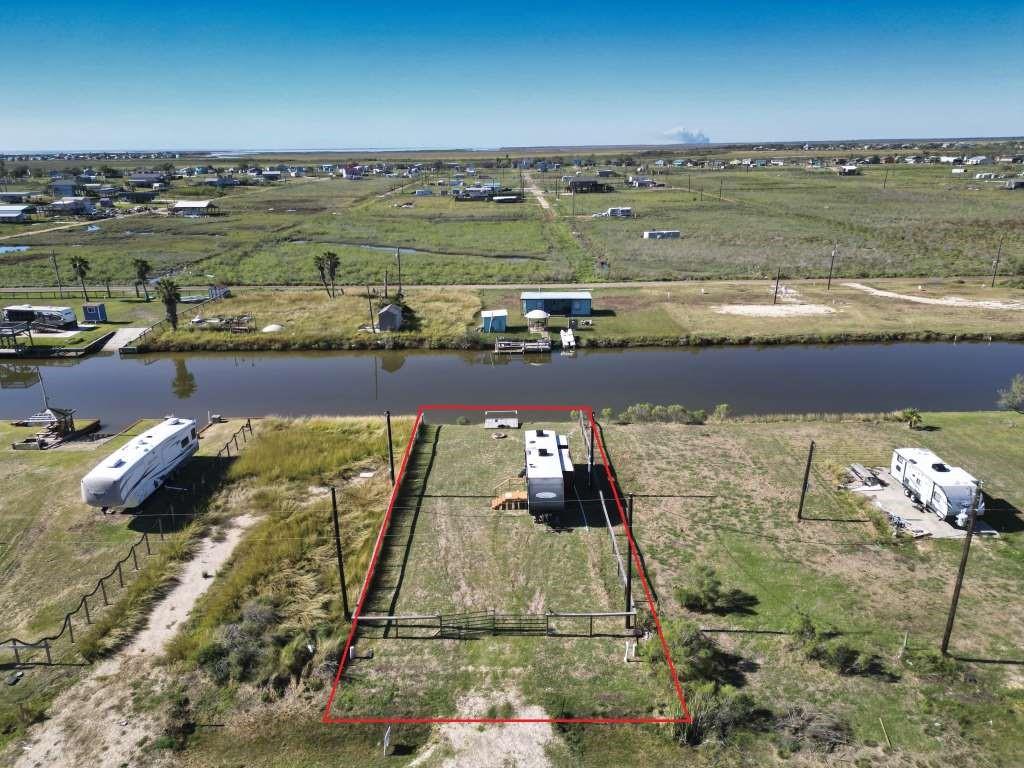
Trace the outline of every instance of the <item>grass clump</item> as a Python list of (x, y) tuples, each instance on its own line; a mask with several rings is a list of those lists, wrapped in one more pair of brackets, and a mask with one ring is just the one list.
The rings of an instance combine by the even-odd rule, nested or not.
[(807, 613), (799, 610), (793, 632), (797, 647), (801, 649), (807, 659), (814, 661), (842, 676), (855, 676), (881, 678), (894, 681), (899, 678), (888, 669), (881, 657), (866, 650), (855, 647), (839, 637), (839, 633), (833, 630), (823, 630), (816, 625)]
[(700, 566), (695, 581), (696, 586), (692, 588), (684, 587), (679, 589), (676, 594), (678, 601), (689, 610), (720, 615), (726, 615), (734, 613), (745, 614), (753, 613), (753, 608), (759, 602), (757, 597), (738, 589), (724, 589), (714, 569), (708, 566)]

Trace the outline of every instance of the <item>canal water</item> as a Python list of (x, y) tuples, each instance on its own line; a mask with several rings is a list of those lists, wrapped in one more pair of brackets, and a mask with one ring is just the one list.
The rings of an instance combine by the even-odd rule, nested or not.
[(0, 363), (0, 419), (25, 417), (41, 407), (40, 373), (52, 405), (75, 408), (81, 417), (100, 417), (108, 429), (122, 426), (138, 418), (171, 414), (205, 418), (208, 411), (228, 415), (366, 414), (383, 412), (408, 413), (427, 403), (587, 405), (620, 409), (633, 403), (681, 404), (690, 409), (709, 409), (724, 401), (737, 414), (838, 411), (882, 411), (911, 406), (931, 410), (981, 410), (995, 407), (998, 390), (1024, 369), (1024, 345), (1009, 343), (973, 344), (907, 344), (881, 345), (736, 347), (580, 351), (576, 356), (496, 356), (488, 352), (379, 351), (375, 352), (204, 354), (127, 357), (96, 356), (73, 362)]

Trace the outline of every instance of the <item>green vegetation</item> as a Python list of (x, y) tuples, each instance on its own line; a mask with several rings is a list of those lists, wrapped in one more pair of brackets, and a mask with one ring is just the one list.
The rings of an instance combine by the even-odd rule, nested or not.
[(1004, 408), (1020, 412), (1024, 412), (1024, 374), (1016, 374), (1012, 380), (1008, 388), (999, 392), (999, 405)]

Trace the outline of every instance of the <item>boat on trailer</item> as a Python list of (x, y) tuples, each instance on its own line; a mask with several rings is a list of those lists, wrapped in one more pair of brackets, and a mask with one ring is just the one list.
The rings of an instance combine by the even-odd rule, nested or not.
[(164, 483), (168, 476), (198, 450), (198, 427), (194, 420), (170, 417), (136, 437), (111, 454), (84, 476), (81, 482), (81, 499), (88, 505), (107, 509), (130, 509), (138, 506)]

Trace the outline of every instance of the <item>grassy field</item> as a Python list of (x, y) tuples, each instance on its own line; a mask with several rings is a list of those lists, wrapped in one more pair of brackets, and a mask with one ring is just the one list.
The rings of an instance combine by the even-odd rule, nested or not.
[[(92, 625), (88, 625), (82, 611), (73, 619), (77, 646), (70, 643), (67, 634), (53, 646), (54, 658), (67, 666), (31, 668), (17, 687), (4, 686), (0, 693), (0, 747), (20, 732), (58, 692), (73, 682), (80, 672), (84, 652), (93, 653), (122, 641), (145, 615), (145, 609), (175, 563), (188, 554), (190, 543), (201, 528), (216, 521), (215, 514), (200, 524), (188, 525), (181, 512), (189, 508), (165, 493), (154, 494), (141, 508), (142, 514), (106, 515), (80, 501), (79, 479), (108, 454), (155, 422), (140, 422), (112, 439), (100, 442), (77, 442), (46, 451), (12, 451), (9, 444), (33, 433), (33, 429), (0, 425), (0, 437), (5, 455), (0, 464), (0, 484), (5, 488), (0, 500), (0, 604), (4, 605), (0, 638), (15, 637), (27, 642), (59, 632), (66, 612), (125, 556), (144, 531), (152, 534), (150, 553), (138, 555), (140, 570), (136, 571), (131, 560), (123, 567), (124, 590), (114, 580), (107, 585), (110, 607), (104, 606), (100, 593), (90, 599)], [(226, 436), (227, 425), (218, 425), (205, 434), (199, 451), (178, 480), (185, 485), (198, 478), (198, 473), (218, 473), (216, 454)], [(194, 500), (197, 507), (207, 503), (202, 492)], [(178, 516), (169, 514), (173, 503), (178, 503)], [(0, 664), (8, 664), (10, 653), (5, 651)]]
[[(347, 627), (341, 615), (327, 488), (337, 486), (349, 592), (353, 598), (362, 580), (388, 492), (383, 425), (378, 419), (267, 419), (227, 474), (214, 507), (217, 520), (245, 512), (258, 518), (171, 645), (162, 692), (139, 680), (135, 702), (140, 712), (160, 712), (187, 697), (187, 722), (219, 724), (178, 740), (154, 739), (151, 750), (178, 744), (174, 761), (184, 766), (296, 766), (437, 764), (464, 751), (535, 747), (534, 762), (555, 767), (688, 764), (704, 766), (778, 765), (1015, 766), (1024, 714), (1019, 666), (1024, 627), (1019, 585), (1024, 577), (1024, 490), (1019, 469), (1024, 457), (1024, 420), (1008, 413), (925, 414), (923, 431), (885, 420), (728, 420), (700, 426), (605, 424), (604, 438), (622, 489), (636, 494), (636, 535), (700, 731), (648, 726), (395, 727), (396, 756), (381, 757), (379, 727), (321, 725), (320, 718)], [(420, 450), (430, 466), (417, 462), (400, 507), (420, 509), (396, 606), (401, 611), (460, 611), (490, 607), (510, 613), (613, 607), (619, 594), (604, 520), (569, 512), (557, 530), (530, 522), (526, 512), (491, 513), (487, 502), (495, 484), (516, 471), (520, 432), (498, 441), (477, 426), (446, 425), (423, 433)], [(499, 716), (672, 711), (663, 665), (646, 640), (639, 648), (640, 662), (623, 664), (621, 640), (556, 637), (488, 637), (472, 640), (406, 640), (365, 636), (358, 651), (375, 650), (374, 659), (356, 661), (334, 706)], [(75, 513), (78, 476), (94, 463), (94, 451), (69, 450), (13, 455), (5, 463), (3, 516), (7, 524), (2, 598), (17, 631), (47, 630), (72, 598), (135, 534), (128, 519), (91, 517)], [(924, 445), (985, 480), (987, 516), (1001, 536), (975, 538), (949, 659), (935, 656), (961, 545), (956, 541), (894, 540), (870, 508), (836, 484), (847, 463), (886, 464), (893, 446)], [(77, 668), (34, 669), (17, 687), (5, 688), (5, 741), (19, 731), (17, 702), (37, 712), (78, 674)], [(706, 581), (710, 567), (730, 600), (697, 610), (687, 595)], [(803, 522), (795, 514), (807, 442), (818, 441)], [(396, 421), (396, 443), (406, 440), (409, 419)], [(211, 434), (202, 451), (214, 451), (221, 437)]]
[[(184, 187), (184, 192), (215, 197), (225, 216), (191, 220), (154, 214), (102, 221), (93, 233), (79, 227), (23, 237), (29, 251), (0, 254), (0, 285), (37, 285), (54, 281), (48, 255), (53, 252), (64, 269), (72, 256), (84, 256), (92, 263), (95, 276), (131, 280), (131, 259), (142, 255), (160, 271), (171, 271), (185, 280), (213, 279), (234, 284), (308, 284), (317, 281), (311, 257), (327, 249), (340, 254), (342, 283), (381, 282), (385, 269), (394, 269), (394, 248), (407, 249), (402, 270), (407, 284), (448, 284), (733, 278), (765, 278), (781, 269), (789, 276), (822, 276), (827, 273), (833, 241), (839, 245), (836, 273), (848, 277), (981, 275), (989, 272), (998, 251), (1003, 276), (1019, 276), (1024, 270), (1024, 196), (1001, 189), (999, 184), (950, 176), (948, 166), (866, 166), (861, 176), (840, 177), (828, 170), (809, 171), (799, 167), (714, 171), (660, 168), (657, 175), (667, 188), (644, 190), (627, 188), (621, 175), (612, 194), (570, 196), (556, 193), (563, 172), (531, 174), (555, 210), (547, 216), (530, 194), (522, 205), (454, 201), (445, 196), (413, 197), (411, 191), (444, 177), (428, 174), (424, 179), (375, 178), (357, 182), (323, 178), (290, 179), (270, 186), (233, 188), (223, 194)], [(613, 205), (632, 205), (636, 219), (593, 219), (589, 215)], [(680, 228), (683, 237), (673, 241), (642, 241), (643, 229)], [(518, 174), (505, 170), (505, 183), (518, 184)], [(182, 195), (181, 189), (171, 188), (168, 200)]]
[[(339, 763), (439, 765), (469, 744), (486, 751), (537, 739), (540, 764), (559, 767), (684, 764), (703, 766), (775, 765), (1012, 766), (1017, 759), (1024, 706), (1017, 663), (1024, 636), (1024, 610), (1016, 597), (1024, 574), (1021, 417), (1002, 413), (924, 414), (925, 431), (886, 421), (728, 421), (704, 426), (606, 424), (603, 434), (623, 489), (637, 494), (635, 530), (694, 712), (713, 723), (695, 750), (692, 730), (639, 726), (489, 726), (467, 731), (396, 725), (397, 756), (381, 758), (378, 727), (321, 725), (319, 720), (346, 625), (340, 618), (323, 486), (339, 485), (349, 585), (358, 585), (385, 500), (379, 424), (354, 419), (277, 422), (235, 468), (235, 504), (264, 516), (239, 547), (227, 576), (216, 581), (172, 651), (171, 668), (190, 694), (193, 719), (223, 726), (197, 731), (177, 758), (185, 765), (321, 766)], [(489, 513), (486, 497), (517, 460), (519, 438), (496, 442), (476, 426), (445, 425), (423, 433), (421, 449), (429, 460), (424, 486), (396, 609), (427, 612), (491, 607), (511, 612), (615, 604), (616, 584), (606, 530), (574, 524), (557, 533), (528, 521), (525, 512)], [(660, 711), (669, 706), (662, 663), (641, 643), (641, 663), (623, 664), (620, 640), (495, 636), (463, 641), (384, 639), (367, 635), (358, 647), (375, 657), (356, 661), (334, 707), (504, 716), (641, 710)], [(976, 539), (953, 639), (953, 658), (942, 662), (935, 654), (961, 545), (956, 541), (894, 540), (862, 501), (837, 488), (838, 469), (851, 461), (884, 465), (893, 446), (925, 444), (986, 480), (988, 519), (1002, 535)], [(745, 599), (709, 614), (686, 608), (684, 590), (701, 584), (700, 566), (713, 568), (725, 591), (737, 590)], [(808, 440), (819, 442), (804, 521), (796, 523), (795, 508)], [(832, 661), (842, 651), (871, 662), (841, 669)], [(247, 632), (263, 639), (249, 663), (241, 643)], [(738, 720), (714, 719), (727, 705), (746, 714)], [(705, 627), (698, 646), (687, 632), (691, 626)], [(296, 652), (300, 643), (311, 643), (313, 654)], [(360, 470), (376, 472), (370, 480), (358, 480)], [(395, 518), (403, 534), (411, 521)]]
[[(597, 346), (838, 342), (856, 340), (984, 338), (1021, 339), (1023, 334), (1020, 319), (1024, 290), (998, 286), (993, 289), (977, 280), (943, 280), (871, 279), (864, 286), (926, 300), (956, 299), (962, 304), (931, 304), (875, 294), (834, 280), (830, 291), (822, 280), (783, 281), (778, 304), (772, 307), (773, 281), (711, 281), (651, 287), (594, 289), (593, 327), (576, 332), (580, 346)], [(149, 341), (149, 349), (170, 351), (250, 349), (279, 350), (381, 346), (443, 348), (490, 348), (495, 336), (478, 334), (480, 309), (507, 308), (510, 315), (506, 337), (529, 337), (520, 309), (519, 290), (483, 289), (448, 288), (409, 288), (405, 300), (414, 313), (411, 325), (401, 332), (375, 335), (358, 330), (369, 322), (365, 291), (352, 289), (332, 300), (322, 291), (238, 289), (236, 297), (215, 304), (207, 313), (230, 315), (252, 312), (258, 329), (275, 322), (285, 327), (277, 334), (232, 334), (221, 331), (199, 331), (188, 326), (195, 313), (183, 308), (179, 332), (164, 332)], [(566, 327), (567, 318), (553, 317), (548, 324), (551, 331)], [(970, 302), (994, 302), (973, 307)]]

